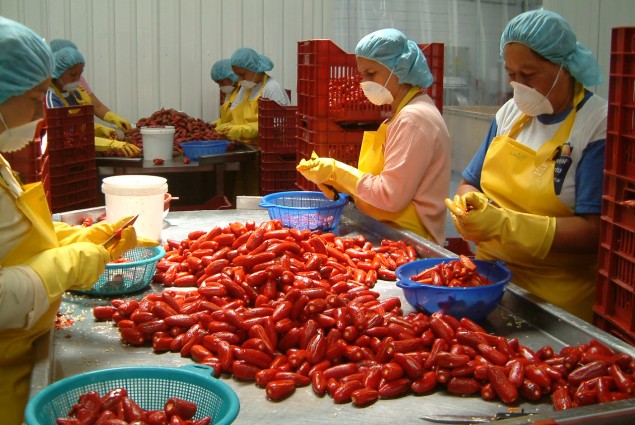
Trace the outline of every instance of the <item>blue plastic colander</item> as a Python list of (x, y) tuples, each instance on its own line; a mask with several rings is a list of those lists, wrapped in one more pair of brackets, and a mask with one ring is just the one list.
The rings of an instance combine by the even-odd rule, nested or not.
[(471, 260), (477, 267), (477, 272), (492, 282), (492, 284), (474, 287), (452, 287), (429, 285), (414, 281), (410, 278), (442, 262), (447, 263), (459, 258), (429, 258), (411, 262), (400, 266), (396, 270), (397, 286), (402, 289), (405, 297), (409, 304), (418, 310), (431, 314), (439, 311), (457, 318), (467, 317), (476, 322), (480, 322), (497, 307), (503, 295), (505, 287), (510, 281), (512, 274), (502, 261)]
[(178, 368), (162, 367), (129, 367), (105, 369), (65, 378), (46, 387), (32, 398), (27, 405), (25, 415), (26, 425), (56, 425), (56, 418), (67, 417), (72, 406), (77, 403), (80, 395), (90, 391), (96, 391), (102, 396), (112, 389), (125, 388), (131, 398), (145, 410), (162, 410), (169, 397), (176, 397), (196, 403), (197, 407), (196, 419), (206, 416), (211, 416), (213, 425), (231, 424), (239, 414), (240, 404), (237, 395), (228, 385), (213, 377), (213, 367), (196, 364)]
[(350, 201), (350, 197), (345, 194), (340, 194), (339, 199), (334, 201), (326, 197), (322, 192), (304, 191), (285, 191), (271, 194), (264, 196), (259, 206), (267, 209), (271, 219), (276, 219), (281, 220), (284, 226), (292, 228), (315, 230), (329, 230), (337, 227), (344, 208)]
[(74, 291), (81, 294), (101, 296), (121, 295), (139, 291), (149, 286), (155, 273), (157, 263), (165, 254), (165, 249), (160, 246), (146, 248), (138, 247), (126, 252), (122, 257), (127, 262), (115, 263), (108, 263), (105, 270), (100, 276), (98, 280), (90, 290)]

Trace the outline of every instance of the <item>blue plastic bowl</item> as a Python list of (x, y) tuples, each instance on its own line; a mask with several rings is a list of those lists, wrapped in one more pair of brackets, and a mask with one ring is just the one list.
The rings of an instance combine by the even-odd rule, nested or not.
[(177, 397), (197, 403), (196, 419), (206, 416), (211, 416), (213, 425), (222, 425), (231, 424), (239, 414), (240, 404), (237, 395), (228, 385), (213, 377), (213, 368), (203, 365), (187, 365), (179, 368), (165, 367), (128, 367), (104, 369), (73, 376), (58, 381), (44, 388), (28, 402), (25, 412), (26, 425), (50, 425), (56, 423), (56, 418), (67, 417), (70, 409), (78, 400), (81, 394), (91, 391), (96, 391), (102, 396), (112, 389), (125, 388), (131, 398), (143, 408), (149, 410), (161, 410), (169, 397)]
[(226, 140), (208, 140), (206, 141), (197, 141), (181, 142), (180, 145), (182, 148), (186, 157), (194, 161), (198, 161), (201, 156), (204, 156), (225, 153), (230, 142)]
[(417, 260), (398, 267), (396, 271), (397, 281), (397, 286), (402, 289), (405, 297), (409, 304), (418, 310), (429, 314), (440, 312), (459, 318), (466, 317), (476, 322), (480, 322), (498, 306), (503, 295), (505, 287), (511, 280), (511, 271), (499, 261), (471, 260), (476, 264), (478, 273), (490, 280), (493, 284), (476, 287), (453, 287), (437, 286), (420, 283), (409, 279), (423, 271), (440, 263), (459, 259), (457, 258), (428, 258), (430, 259)]
[(259, 206), (268, 210), (270, 219), (275, 220), (280, 220), (285, 227), (293, 228), (315, 230), (329, 230), (337, 227), (344, 208), (350, 201), (350, 197), (345, 194), (340, 194), (340, 198), (336, 202), (328, 198), (321, 192), (303, 191), (285, 191), (271, 194), (264, 196)]

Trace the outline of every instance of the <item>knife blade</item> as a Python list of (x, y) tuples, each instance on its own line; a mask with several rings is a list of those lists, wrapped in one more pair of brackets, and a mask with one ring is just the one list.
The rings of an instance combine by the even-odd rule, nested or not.
[(123, 224), (121, 228), (116, 230), (102, 245), (103, 247), (107, 249), (109, 248), (117, 242), (121, 236), (121, 231), (134, 224), (138, 217), (139, 217), (139, 213)]
[(433, 423), (456, 424), (473, 424), (486, 423), (498, 420), (531, 415), (533, 413), (519, 412), (500, 412), (493, 415), (426, 415), (419, 418)]

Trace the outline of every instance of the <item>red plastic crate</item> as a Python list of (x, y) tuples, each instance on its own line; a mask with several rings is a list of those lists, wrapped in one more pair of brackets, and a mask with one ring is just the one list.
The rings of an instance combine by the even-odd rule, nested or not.
[(600, 312), (595, 311), (594, 320), (594, 324), (595, 326), (633, 346), (635, 346), (635, 334), (630, 332), (625, 331), (620, 324), (616, 324), (612, 318), (608, 317)]
[(258, 102), (258, 123), (259, 131), (258, 138), (259, 148), (261, 152), (272, 153), (295, 153), (296, 149), (296, 120), (297, 106), (283, 106), (272, 100), (260, 98)]
[(51, 209), (53, 213), (96, 206), (97, 198), (97, 172), (94, 139), (94, 111), (92, 105), (51, 108), (46, 110), (47, 131), (51, 193)]
[(296, 160), (296, 153), (290, 154), (264, 153), (261, 152), (260, 158), (261, 156), (260, 169), (262, 171), (295, 171), (297, 163)]
[(608, 109), (607, 130), (599, 251), (594, 312), (594, 323), (597, 327), (622, 339), (635, 346), (635, 209), (624, 202), (635, 200), (635, 27), (621, 27), (612, 29)]
[(77, 106), (53, 108), (46, 109), (47, 133), (49, 149), (54, 150), (61, 150), (71, 148), (83, 148), (88, 146), (92, 146), (94, 155), (94, 111), (92, 105)]
[[(345, 52), (329, 39), (298, 41), (298, 112), (315, 117), (328, 117), (337, 122), (380, 122), (390, 115), (390, 105), (377, 106), (370, 103), (365, 97), (359, 85), (361, 78), (357, 70), (355, 55)], [(441, 112), (443, 107), (443, 85), (444, 47), (443, 43), (419, 44), (424, 53), (435, 82), (426, 90)]]

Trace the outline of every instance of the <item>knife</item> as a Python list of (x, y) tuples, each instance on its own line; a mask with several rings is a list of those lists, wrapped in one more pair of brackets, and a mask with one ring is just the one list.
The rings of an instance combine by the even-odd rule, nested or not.
[(457, 424), (471, 424), (486, 423), (498, 420), (525, 416), (533, 414), (522, 411), (520, 412), (500, 412), (493, 415), (427, 415), (419, 418), (434, 423)]
[(333, 201), (338, 201), (340, 197), (339, 193), (333, 186), (328, 184), (324, 184), (324, 186), (333, 192)]
[(122, 227), (114, 232), (102, 245), (103, 247), (107, 249), (111, 247), (113, 245), (120, 239), (122, 230), (134, 224), (136, 220), (139, 216), (139, 214), (137, 214), (130, 219), (122, 225)]

